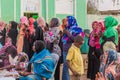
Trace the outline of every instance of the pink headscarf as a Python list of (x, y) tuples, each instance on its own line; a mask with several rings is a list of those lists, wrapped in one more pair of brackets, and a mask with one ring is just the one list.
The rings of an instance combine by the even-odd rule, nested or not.
[(21, 16), (20, 23), (27, 25), (28, 25), (28, 18), (26, 16), (23, 16), (22, 18)]
[(101, 29), (102, 33), (106, 30), (105, 29), (104, 22), (99, 22), (98, 24)]
[(34, 30), (34, 25), (32, 24), (36, 21), (35, 20), (34, 18), (29, 18), (29, 26), (30, 34), (33, 34)]
[(46, 25), (45, 21), (43, 17), (39, 17), (37, 21), (39, 27), (41, 27), (44, 32), (44, 28)]

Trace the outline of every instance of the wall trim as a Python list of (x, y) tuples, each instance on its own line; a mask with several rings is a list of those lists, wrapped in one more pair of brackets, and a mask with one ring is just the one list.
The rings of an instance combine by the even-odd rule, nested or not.
[(48, 23), (48, 0), (46, 0), (46, 20)]
[(2, 5), (1, 0), (0, 1), (0, 19), (1, 17), (1, 13)]
[(77, 15), (76, 14), (76, 7), (77, 9), (76, 4), (76, 0), (74, 0), (74, 8), (73, 6), (74, 11), (73, 9), (74, 13), (75, 19)]
[(14, 21), (16, 21), (16, 0), (14, 0)]

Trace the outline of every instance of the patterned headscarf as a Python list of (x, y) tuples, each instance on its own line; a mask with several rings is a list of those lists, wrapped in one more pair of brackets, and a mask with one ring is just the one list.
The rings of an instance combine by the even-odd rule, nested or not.
[(22, 57), (26, 60), (23, 62), (28, 62), (29, 60), (28, 55), (26, 53), (22, 52), (18, 54), (18, 58), (21, 57)]
[[(80, 35), (84, 37), (84, 31), (83, 33), (82, 28), (79, 27), (76, 20), (73, 16), (67, 16), (68, 23), (68, 27), (67, 25), (66, 30), (68, 30), (72, 36), (75, 36)], [(66, 44), (67, 40), (68, 42), (69, 37), (65, 34), (64, 33), (62, 40), (63, 44)]]
[(103, 56), (103, 61), (101, 63), (100, 72), (104, 73), (102, 74), (104, 75), (108, 78), (110, 79), (108, 80), (114, 80), (113, 77), (112, 73), (107, 74), (106, 76), (105, 71), (105, 70), (109, 65), (113, 65), (113, 64), (118, 62), (116, 61), (120, 58), (119, 57), (118, 53), (114, 50), (111, 49), (106, 51), (108, 55), (107, 59), (106, 57), (105, 59), (106, 55), (106, 52)]
[(27, 27), (28, 25), (28, 18), (25, 16), (24, 16), (20, 18), (20, 23), (25, 24)]

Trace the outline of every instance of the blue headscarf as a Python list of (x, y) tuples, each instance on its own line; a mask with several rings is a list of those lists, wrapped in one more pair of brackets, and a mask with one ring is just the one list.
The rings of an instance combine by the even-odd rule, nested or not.
[[(103, 63), (105, 64), (101, 64), (100, 72), (104, 73), (102, 74), (106, 76), (108, 76), (106, 77), (110, 80), (114, 80), (114, 78), (112, 74), (113, 73), (111, 73), (107, 75), (105, 75), (105, 70), (112, 62), (116, 62), (117, 61), (119, 56), (117, 52), (115, 50), (109, 49), (111, 50), (107, 50), (108, 55), (106, 63), (107, 64)], [(105, 54), (104, 55), (105, 57)]]
[[(68, 25), (65, 29), (69, 31), (72, 36), (76, 36), (79, 35), (84, 36), (84, 34), (82, 30), (82, 28), (78, 27), (78, 25), (76, 19), (72, 16), (67, 16), (68, 24)], [(64, 34), (62, 40), (63, 44), (66, 44), (69, 38), (66, 34)]]

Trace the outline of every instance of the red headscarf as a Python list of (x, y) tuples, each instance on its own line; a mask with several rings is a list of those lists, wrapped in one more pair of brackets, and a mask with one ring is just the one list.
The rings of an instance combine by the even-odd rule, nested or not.
[(34, 18), (29, 18), (29, 26), (30, 34), (33, 34), (34, 30), (34, 25), (32, 24), (36, 21), (35, 20)]

